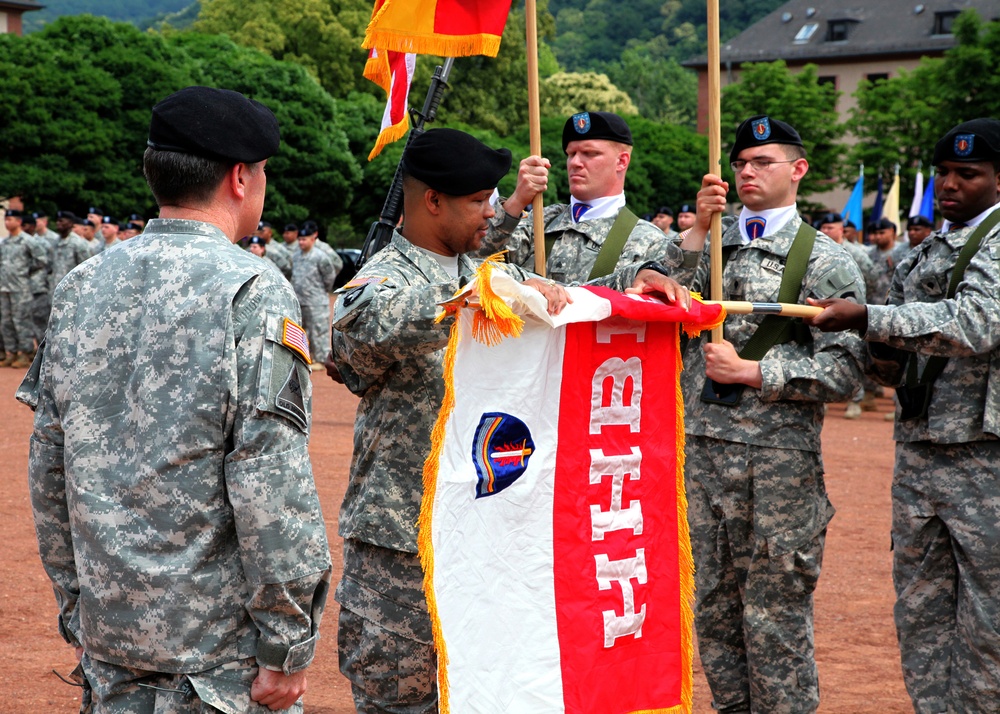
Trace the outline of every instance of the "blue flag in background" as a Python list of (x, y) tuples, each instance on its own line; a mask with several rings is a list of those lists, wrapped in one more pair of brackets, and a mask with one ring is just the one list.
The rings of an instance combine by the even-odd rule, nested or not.
[(842, 213), (843, 221), (853, 223), (856, 228), (863, 231), (863, 212), (862, 203), (864, 192), (863, 184), (864, 180), (862, 170), (858, 178)]
[(932, 167), (930, 174), (929, 180), (923, 195), (920, 210), (920, 215), (926, 217), (933, 223), (934, 221), (934, 173)]

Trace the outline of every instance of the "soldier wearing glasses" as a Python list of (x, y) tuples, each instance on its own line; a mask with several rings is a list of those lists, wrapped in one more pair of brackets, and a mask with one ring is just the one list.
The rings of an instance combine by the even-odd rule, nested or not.
[[(686, 477), (692, 545), (696, 568), (696, 623), (701, 657), (717, 711), (729, 714), (756, 712), (815, 712), (819, 704), (819, 691), (813, 644), (813, 594), (820, 573), (826, 528), (834, 512), (826, 493), (819, 445), (825, 402), (848, 399), (860, 382), (862, 344), (857, 335), (830, 336), (792, 322), (757, 358), (745, 348), (764, 318), (759, 315), (731, 315), (725, 322), (724, 341), (713, 345), (704, 336), (691, 342), (682, 379), (685, 393)], [(790, 125), (767, 116), (755, 116), (739, 125), (730, 157), (742, 210), (739, 220), (723, 233), (723, 299), (777, 303), (785, 271), (802, 278), (785, 279), (795, 294), (789, 302), (805, 302), (806, 296), (849, 297), (864, 303), (864, 281), (854, 261), (830, 238), (802, 223), (796, 203), (798, 187), (809, 167), (801, 137)], [(724, 211), (729, 184), (708, 174), (698, 195), (696, 223), (682, 243), (685, 269), (694, 271), (690, 286), (708, 295), (709, 265), (706, 242), (712, 214)]]

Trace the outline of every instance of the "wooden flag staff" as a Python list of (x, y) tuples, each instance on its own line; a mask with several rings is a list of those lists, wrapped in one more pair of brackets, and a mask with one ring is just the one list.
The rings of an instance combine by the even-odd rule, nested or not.
[[(708, 124), (709, 158), (708, 173), (720, 176), (721, 149), (720, 64), (720, 51), (719, 4), (718, 0), (708, 0), (707, 5), (708, 73)], [(713, 212), (710, 229), (710, 297), (712, 301), (721, 301), (723, 293), (722, 262), (722, 241), (721, 214)], [(716, 344), (723, 341), (723, 327), (719, 326), (711, 331), (711, 341)]]
[[(530, 153), (536, 156), (542, 156), (541, 140), (537, 26), (536, 0), (526, 0), (525, 5), (526, 22), (528, 91), (529, 127)], [(543, 206), (543, 196), (540, 192), (533, 200), (532, 206), (534, 237), (535, 271), (540, 276), (546, 277), (546, 260)]]

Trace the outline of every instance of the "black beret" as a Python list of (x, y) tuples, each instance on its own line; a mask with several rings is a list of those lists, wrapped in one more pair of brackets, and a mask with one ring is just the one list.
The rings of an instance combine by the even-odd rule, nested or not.
[(266, 247), (267, 243), (263, 237), (255, 235), (251, 235), (246, 239), (248, 245), (260, 245)]
[(293, 231), (298, 232), (298, 227), (296, 224), (292, 223), (287, 223), (284, 228), (284, 232)]
[(908, 226), (919, 226), (933, 229), (934, 225), (932, 221), (923, 215), (909, 216), (908, 222)]
[(628, 125), (621, 117), (613, 112), (583, 112), (575, 114), (568, 119), (564, 126), (562, 136), (562, 145), (564, 152), (570, 142), (579, 140), (600, 139), (613, 141), (633, 146), (633, 139)]
[(274, 115), (266, 106), (239, 93), (229, 90), (197, 86), (191, 86), (178, 91), (164, 99), (153, 107), (147, 145), (156, 150), (180, 152), (231, 163), (255, 163), (268, 158), (278, 151), (280, 140), (278, 122)]
[(867, 229), (869, 232), (890, 229), (895, 231), (897, 228), (895, 224), (887, 218), (883, 217), (877, 221), (869, 223)]
[(87, 208), (86, 214), (93, 214), (97, 215), (104, 216), (103, 210), (99, 208), (91, 206)]
[(696, 213), (694, 204), (688, 204), (686, 203), (681, 205), (678, 212), (681, 213)]
[(310, 220), (306, 220), (302, 225), (298, 233), (301, 236), (308, 236), (313, 234), (318, 233), (319, 227), (317, 223)]
[(35, 211), (31, 214), (34, 219), (42, 218), (46, 218), (48, 217), (46, 212), (41, 210), (37, 210), (39, 211)]
[(494, 150), (467, 133), (453, 129), (441, 128), (426, 131), (415, 138), (406, 146), (402, 159), (403, 171), (408, 175), (424, 183), (431, 188), (444, 194), (458, 196), (467, 195), (494, 188), (510, 169), (512, 159), (510, 151), (506, 149)]
[(259, 221), (257, 230), (261, 230), (265, 228), (270, 228), (273, 226), (267, 221)]
[(845, 221), (845, 228), (850, 228), (856, 230), (857, 230), (857, 226), (853, 222), (848, 220), (849, 221)]
[(737, 130), (734, 144), (730, 153), (730, 161), (735, 161), (742, 151), (753, 146), (769, 144), (778, 144), (803, 146), (802, 139), (796, 130), (789, 124), (762, 114), (750, 118), (741, 123)]
[(36, 219), (33, 215), (29, 214), (24, 214), (22, 221), (23, 225), (36, 225)]
[(75, 214), (71, 211), (59, 210), (56, 214), (57, 219), (68, 219), (75, 222), (77, 218)]
[(129, 222), (126, 228), (136, 230), (141, 232), (143, 230), (143, 226), (141, 224), (133, 222)]
[(958, 125), (949, 131), (935, 146), (932, 162), (936, 165), (944, 161), (969, 162), (991, 162), (1000, 158), (1000, 121), (989, 118), (978, 118)]
[(103, 224), (116, 224), (119, 222), (110, 216), (103, 216), (102, 221)]
[(661, 214), (666, 215), (673, 217), (673, 213), (672, 209), (668, 206), (661, 206), (657, 208), (657, 214)]
[(828, 212), (820, 217), (819, 222), (820, 224), (843, 223), (843, 218), (839, 213), (833, 212)]
[(128, 220), (131, 221), (140, 221), (144, 220), (142, 216), (141, 215), (136, 213), (133, 213), (128, 216)]
[(7, 209), (5, 212), (5, 217), (10, 217), (23, 218), (25, 214), (23, 211), (16, 209)]

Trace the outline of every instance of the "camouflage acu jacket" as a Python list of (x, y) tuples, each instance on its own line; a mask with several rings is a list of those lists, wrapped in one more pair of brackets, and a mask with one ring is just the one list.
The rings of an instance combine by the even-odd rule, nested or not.
[(879, 383), (898, 387), (905, 378), (904, 367), (911, 351), (917, 353), (918, 373), (922, 373), (930, 354), (948, 357), (944, 370), (933, 384), (928, 414), (926, 418), (896, 422), (894, 439), (905, 442), (922, 441), (949, 444), (1000, 438), (1000, 225), (989, 231), (967, 268), (953, 300), (945, 299), (956, 259), (975, 228), (965, 228), (944, 234), (934, 232), (907, 254), (894, 273), (887, 306), (868, 306), (869, 371)]
[[(610, 217), (573, 222), (568, 204), (545, 206), (544, 217), (546, 239), (556, 239), (546, 261), (548, 277), (562, 283), (586, 282), (616, 218)], [(529, 270), (534, 270), (534, 235), (533, 220), (530, 215), (522, 219), (507, 214), (500, 205), (479, 254), (485, 256), (504, 249), (509, 250), (507, 261)], [(621, 268), (630, 264), (657, 261), (668, 267), (678, 266), (684, 257), (677, 244), (651, 223), (640, 220), (626, 241), (615, 268)]]
[[(796, 340), (773, 346), (761, 361), (762, 389), (746, 388), (738, 405), (732, 407), (706, 403), (699, 398), (705, 381), (705, 361), (701, 345), (708, 336), (706, 332), (688, 345), (682, 381), (685, 398), (685, 425), (687, 433), (760, 446), (819, 452), (824, 403), (851, 397), (861, 380), (863, 343), (855, 333), (825, 333), (803, 326)], [(723, 299), (758, 302), (776, 302), (786, 259), (802, 220), (796, 217), (774, 234), (762, 236), (745, 245), (735, 222), (723, 235), (723, 247), (735, 246), (723, 273)], [(856, 264), (842, 247), (818, 231), (803, 281), (800, 298), (850, 297), (861, 303), (865, 301), (864, 283)], [(724, 336), (739, 352), (764, 318), (760, 315), (728, 315), (724, 327)], [(692, 290), (706, 291), (709, 272), (708, 245), (702, 253), (686, 253), (685, 266), (694, 272)]]
[(325, 529), (307, 451), (311, 398), (308, 366), (284, 331), (285, 319), (299, 321), (299, 307), (288, 283), (264, 262), (232, 245), (217, 227), (196, 221), (151, 220), (143, 234), (88, 260), (64, 279), (55, 292), (46, 340), (17, 395), (36, 410), (28, 473), (40, 554), (61, 606), (60, 629), (71, 644), (81, 643), (92, 657), (112, 664), (164, 672), (190, 673), (249, 656), (289, 672), (309, 665), (331, 573)]

